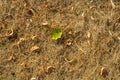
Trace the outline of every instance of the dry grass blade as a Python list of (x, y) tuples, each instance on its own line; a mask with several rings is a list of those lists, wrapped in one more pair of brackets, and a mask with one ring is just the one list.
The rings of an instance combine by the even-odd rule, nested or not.
[(115, 3), (114, 5), (113, 0), (110, 0), (111, 4), (114, 10), (115, 7)]

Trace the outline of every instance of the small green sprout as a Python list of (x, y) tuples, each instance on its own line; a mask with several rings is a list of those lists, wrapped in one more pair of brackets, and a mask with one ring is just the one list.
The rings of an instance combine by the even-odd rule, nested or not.
[(51, 37), (53, 40), (57, 40), (57, 39), (61, 38), (62, 34), (62, 31), (59, 29), (54, 29), (52, 32)]

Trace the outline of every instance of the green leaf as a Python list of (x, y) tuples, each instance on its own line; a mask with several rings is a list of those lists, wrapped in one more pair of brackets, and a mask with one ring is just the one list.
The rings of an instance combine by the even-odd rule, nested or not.
[(61, 38), (62, 34), (62, 31), (59, 29), (54, 29), (52, 32), (51, 37), (53, 40), (57, 40), (57, 39)]

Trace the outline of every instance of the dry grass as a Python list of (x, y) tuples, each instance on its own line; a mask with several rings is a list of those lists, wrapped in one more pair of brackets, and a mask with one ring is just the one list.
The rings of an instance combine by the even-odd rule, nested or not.
[[(92, 0), (0, 0), (0, 80), (119, 80), (120, 78), (120, 14), (120, 0), (96, 0), (98, 1)], [(60, 28), (63, 33), (62, 38), (56, 41), (51, 40), (51, 33), (54, 28)]]

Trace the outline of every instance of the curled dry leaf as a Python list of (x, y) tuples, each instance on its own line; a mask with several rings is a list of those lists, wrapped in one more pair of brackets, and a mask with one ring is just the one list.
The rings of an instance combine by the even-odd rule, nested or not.
[(12, 28), (7, 30), (7, 34), (4, 35), (6, 36), (10, 36), (14, 35), (14, 32)]
[(28, 16), (34, 16), (35, 14), (35, 10), (33, 9), (29, 9), (27, 12)]
[(106, 68), (104, 67), (102, 67), (101, 70), (100, 75), (104, 77), (104, 79), (107, 75), (108, 77), (108, 72)]
[(66, 46), (68, 46), (72, 45), (72, 40), (70, 39), (68, 39), (65, 43)]
[(48, 24), (48, 22), (46, 21), (42, 23), (43, 26), (47, 26)]
[(91, 8), (89, 9), (92, 9), (97, 8), (95, 7), (97, 6), (93, 5), (89, 7)]
[(73, 34), (72, 31), (69, 31), (68, 34), (71, 35)]
[(45, 72), (50, 73), (51, 73), (55, 71), (55, 67), (54, 66), (50, 66), (48, 68), (47, 66), (47, 71)]
[(8, 61), (11, 61), (13, 58), (13, 56), (10, 56), (8, 59)]
[(32, 80), (36, 80), (36, 78), (32, 77), (34, 78), (29, 79)]
[(36, 45), (32, 47), (31, 47), (30, 51), (32, 52), (38, 50), (40, 48)]
[(20, 38), (18, 42), (17, 43), (18, 46), (21, 42), (25, 41), (25, 38)]
[(38, 36), (34, 35), (36, 36), (32, 36), (31, 39), (33, 40)]

